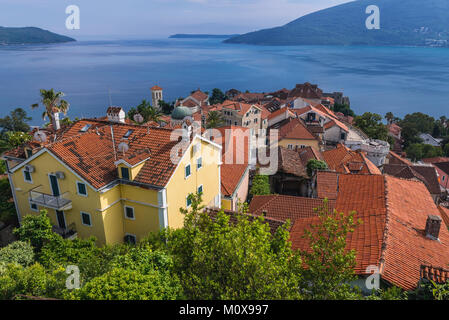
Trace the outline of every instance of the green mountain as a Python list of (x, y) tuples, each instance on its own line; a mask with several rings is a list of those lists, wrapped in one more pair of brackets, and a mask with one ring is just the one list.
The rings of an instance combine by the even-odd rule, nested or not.
[(37, 44), (60, 43), (64, 42), (77, 41), (69, 37), (64, 36), (53, 33), (49, 31), (34, 27), (14, 28), (4, 27), (0, 27), (0, 45), (17, 44)]
[[(449, 0), (358, 0), (309, 14), (280, 27), (252, 32), (225, 40), (226, 43), (236, 43), (260, 45), (370, 45), (393, 46), (399, 45), (406, 46), (440, 46), (445, 47), (449, 46)], [(367, 30), (365, 22), (369, 16), (365, 9), (370, 5), (377, 5), (380, 10), (380, 30)]]
[(237, 36), (240, 34), (225, 35), (205, 34), (175, 34), (168, 37), (170, 38), (187, 39), (191, 38), (196, 39), (207, 38), (205, 39), (212, 38), (210, 39), (226, 38), (226, 39)]

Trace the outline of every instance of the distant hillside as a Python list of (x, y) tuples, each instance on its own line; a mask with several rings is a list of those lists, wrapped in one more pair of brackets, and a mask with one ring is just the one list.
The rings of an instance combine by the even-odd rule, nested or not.
[(64, 36), (53, 33), (49, 31), (34, 27), (14, 28), (4, 27), (0, 27), (0, 44), (37, 44), (60, 43), (64, 42), (77, 41), (69, 37)]
[(174, 34), (176, 35), (172, 35), (168, 38), (223, 38), (227, 39), (233, 37), (239, 36), (239, 34), (226, 35), (222, 35), (204, 34)]
[[(249, 33), (223, 41), (229, 43), (239, 43), (259, 45), (377, 45), (394, 46), (398, 45), (415, 46), (448, 46), (449, 34), (449, 0), (359, 0), (316, 12), (302, 17), (283, 26)], [(377, 5), (380, 10), (380, 30), (368, 30), (365, 26), (365, 22), (368, 16), (365, 12), (368, 5)]]

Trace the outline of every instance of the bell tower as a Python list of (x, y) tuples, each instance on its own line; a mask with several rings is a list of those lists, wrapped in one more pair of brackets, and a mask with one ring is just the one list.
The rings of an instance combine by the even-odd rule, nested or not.
[(151, 88), (152, 96), (152, 106), (155, 108), (160, 109), (159, 102), (161, 100), (163, 100), (163, 89), (160, 87), (156, 85), (155, 86)]

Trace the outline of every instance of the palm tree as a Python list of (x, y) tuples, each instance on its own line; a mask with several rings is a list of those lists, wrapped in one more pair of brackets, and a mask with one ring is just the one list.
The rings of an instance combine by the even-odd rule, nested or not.
[(158, 122), (159, 122), (162, 116), (162, 114), (160, 110), (151, 106), (149, 102), (148, 101), (144, 99), (137, 107), (137, 112), (143, 116), (145, 122), (151, 121)]
[(224, 120), (221, 115), (218, 111), (210, 111), (208, 114), (207, 120), (206, 122), (206, 126), (208, 129), (220, 127), (224, 122)]
[[(45, 107), (45, 111), (43, 112), (42, 117), (45, 120), (48, 116), (52, 123), (54, 128), (56, 128), (55, 113), (63, 112), (65, 116), (69, 108), (69, 103), (61, 98), (66, 95), (62, 92), (55, 92), (54, 89), (46, 90), (41, 88), (40, 92), (41, 100), (42, 105)], [(30, 106), (34, 109), (39, 107), (39, 103), (37, 103)]]
[(388, 124), (392, 124), (394, 120), (394, 118), (395, 118), (393, 113), (392, 112), (388, 112), (387, 114), (386, 112), (385, 119), (387, 120)]

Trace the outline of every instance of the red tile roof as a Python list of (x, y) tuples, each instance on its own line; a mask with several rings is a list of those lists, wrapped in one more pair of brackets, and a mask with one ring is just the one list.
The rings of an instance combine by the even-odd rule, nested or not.
[(157, 91), (164, 90), (162, 88), (156, 85), (152, 87), (151, 90), (153, 91)]
[(237, 188), (241, 180), (249, 168), (248, 164), (223, 164), (221, 167), (221, 189), (222, 195), (229, 197), (233, 195)]
[[(291, 224), (293, 225), (297, 219), (302, 218), (316, 217), (316, 212), (314, 209), (322, 205), (322, 199), (317, 199), (300, 197), (283, 195), (266, 195), (264, 196), (254, 196), (249, 207), (249, 212), (255, 215), (261, 215), (265, 214), (266, 217), (272, 218), (284, 221), (290, 220)], [(329, 202), (330, 209), (335, 206), (335, 201), (331, 200)]]
[[(363, 223), (355, 228), (354, 232), (348, 235), (347, 242), (347, 250), (356, 249), (356, 273), (360, 275), (367, 275), (366, 268), (371, 265), (379, 267), (382, 278), (387, 281), (406, 290), (414, 289), (420, 279), (420, 273), (421, 265), (429, 265), (437, 267), (447, 267), (449, 263), (449, 232), (447, 228), (440, 228), (439, 241), (428, 239), (424, 233), (428, 214), (441, 216), (428, 191), (422, 182), (401, 179), (389, 176), (371, 175), (340, 175), (338, 183), (338, 193), (336, 205), (336, 211), (348, 213), (356, 210), (356, 219), (362, 219)], [(291, 231), (291, 241), (294, 249), (308, 249), (308, 241), (303, 238), (304, 229), (319, 222), (316, 217), (306, 219), (297, 219)]]
[(404, 165), (412, 166), (413, 164), (412, 162), (407, 159), (404, 158), (400, 156), (396, 153), (392, 151), (390, 151), (388, 157), (390, 157), (395, 160), (399, 163), (406, 164)]
[(303, 121), (297, 118), (289, 118), (279, 129), (279, 139), (286, 139), (309, 140), (319, 140), (316, 136), (311, 133), (303, 122)]
[(327, 198), (333, 200), (337, 199), (338, 189), (338, 176), (339, 176), (336, 172), (326, 171), (318, 171), (316, 176), (317, 182), (316, 180), (317, 188), (317, 194), (318, 198), (322, 199)]
[(449, 158), (447, 157), (436, 157), (432, 158), (425, 158), (421, 160), (426, 163), (431, 163), (433, 164), (443, 162), (449, 162)]
[[(55, 155), (94, 187), (98, 189), (105, 186), (118, 178), (115, 162), (122, 159), (132, 166), (146, 160), (144, 165), (137, 176), (133, 181), (159, 187), (165, 186), (172, 174), (177, 164), (172, 162), (170, 156), (171, 150), (179, 141), (170, 141), (171, 130), (162, 128), (152, 127), (148, 131), (146, 127), (121, 124), (106, 126), (57, 141), (46, 147)], [(117, 146), (124, 141), (130, 149), (124, 154), (119, 152)], [(124, 139), (125, 134), (132, 129), (129, 139)], [(114, 146), (112, 140), (112, 134), (114, 138), (116, 157), (114, 153)]]
[(329, 150), (323, 152), (323, 156), (330, 169), (336, 171), (340, 173), (349, 173), (351, 172), (356, 173), (377, 174), (381, 174), (380, 170), (361, 152), (351, 150), (342, 144), (337, 144), (337, 146), (335, 149)]

